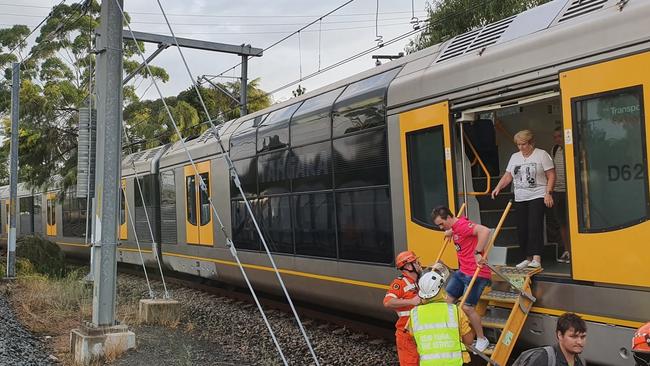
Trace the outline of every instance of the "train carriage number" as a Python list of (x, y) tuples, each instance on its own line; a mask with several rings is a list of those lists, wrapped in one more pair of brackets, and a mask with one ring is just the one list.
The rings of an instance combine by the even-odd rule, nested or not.
[(608, 177), (609, 181), (617, 181), (621, 180), (625, 181), (634, 180), (640, 180), (644, 179), (644, 170), (642, 164), (638, 163), (639, 164), (630, 165), (626, 164), (618, 166), (616, 165), (608, 165)]

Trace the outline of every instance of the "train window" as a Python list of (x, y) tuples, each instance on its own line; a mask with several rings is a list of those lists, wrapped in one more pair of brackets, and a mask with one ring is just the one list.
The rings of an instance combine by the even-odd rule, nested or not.
[(389, 84), (401, 69), (397, 68), (385, 72), (362, 80), (349, 85), (337, 100), (333, 108), (333, 138), (339, 137), (349, 133), (351, 133), (385, 124), (385, 102), (386, 92)]
[[(244, 193), (248, 197), (257, 195), (257, 163), (256, 165), (257, 158), (251, 158), (232, 162), (237, 171)], [(242, 198), (239, 189), (235, 185), (231, 177), (231, 198)]]
[(296, 254), (332, 258), (337, 258), (335, 227), (335, 216), (333, 198), (332, 193), (323, 192), (325, 193), (304, 194), (294, 195), (292, 204), (294, 233), (296, 246)]
[(393, 259), (393, 248), (391, 214), (391, 208), (388, 188), (336, 192), (336, 203), (338, 232), (339, 256), (342, 259), (381, 263), (391, 263)]
[(186, 176), (186, 196), (187, 208), (186, 206), (187, 211), (186, 216), (187, 214), (187, 221), (192, 225), (197, 225), (196, 208), (196, 179), (194, 175), (189, 175), (191, 176)]
[[(244, 201), (238, 200), (233, 200), (231, 203), (232, 227), (234, 245), (238, 249), (260, 250), (260, 240), (254, 225), (246, 208)], [(257, 200), (250, 200), (251, 208), (256, 213)]]
[(257, 170), (259, 190), (260, 195), (284, 193), (290, 192), (290, 183), (288, 173), (289, 169), (288, 160), (289, 155), (287, 150), (274, 152), (258, 156)]
[(429, 215), (434, 207), (440, 205), (446, 205), (448, 199), (443, 133), (443, 126), (439, 126), (409, 133), (406, 136), (411, 214), (411, 219), (421, 225), (432, 228)]
[(333, 103), (344, 88), (340, 88), (306, 100), (302, 105), (295, 113), (291, 120), (291, 125), (290, 129), (292, 146), (299, 146), (325, 140), (331, 138), (331, 114)]
[(289, 146), (289, 131), (288, 127), (290, 118), (300, 105), (300, 102), (270, 113), (260, 126), (258, 130), (257, 139), (257, 151), (261, 152), (285, 148)]
[(63, 220), (62, 224), (63, 228), (63, 236), (72, 237), (85, 237), (87, 228), (91, 225), (90, 220), (88, 220), (88, 227), (86, 227), (86, 198), (76, 198), (74, 193), (68, 191), (62, 205), (63, 215)]
[(271, 252), (289, 253), (294, 254), (292, 234), (291, 213), (290, 203), (291, 205), (291, 196), (285, 195), (283, 196), (277, 196), (261, 198), (258, 201), (260, 225), (267, 241), (267, 244)]
[(331, 141), (326, 141), (320, 143), (312, 144), (297, 148), (293, 148), (290, 152), (290, 175), (292, 179), (292, 188), (294, 192), (303, 191), (314, 191), (332, 188), (332, 152)]
[[(158, 211), (159, 203), (159, 186), (157, 174), (150, 174), (144, 176), (138, 177), (138, 182), (134, 182), (135, 210), (134, 220), (135, 222), (135, 228), (138, 239), (142, 242), (152, 242), (157, 239), (157, 230), (158, 220), (156, 215)], [(154, 238), (150, 237), (153, 232)]]
[(33, 228), (34, 232), (41, 234), (43, 233), (42, 206), (42, 197), (43, 196), (39, 195), (34, 196), (33, 209), (33, 216), (34, 214), (33, 222), (34, 224)]
[(27, 235), (34, 233), (34, 201), (33, 197), (23, 197), (19, 199), (19, 216), (20, 234)]
[(357, 187), (388, 184), (388, 162), (387, 145), (385, 131), (382, 129), (354, 135), (334, 140), (333, 142), (334, 158), (334, 179), (336, 188), (342, 188)]
[(161, 210), (161, 243), (166, 244), (176, 244), (177, 242), (176, 202), (175, 179), (175, 175), (173, 170), (160, 172), (160, 182), (161, 190), (160, 194)]
[(613, 230), (633, 225), (649, 218), (649, 204), (645, 131), (643, 120), (643, 87), (634, 87), (576, 99), (572, 103), (572, 108), (575, 130), (574, 134), (579, 222), (580, 231), (588, 232)]
[(210, 188), (209, 173), (201, 173), (200, 176), (204, 183), (207, 191), (205, 191), (199, 187), (200, 191), (200, 213), (199, 211), (200, 219), (200, 226), (204, 226), (210, 223), (211, 217), (211, 209), (209, 199), (209, 192)]
[(258, 118), (253, 119), (242, 122), (230, 139), (230, 157), (234, 160), (254, 156), (256, 153), (256, 135)]

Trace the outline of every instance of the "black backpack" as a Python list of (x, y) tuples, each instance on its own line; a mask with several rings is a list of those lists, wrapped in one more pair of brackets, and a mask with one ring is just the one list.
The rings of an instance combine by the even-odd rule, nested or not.
[(536, 361), (546, 353), (548, 361), (548, 366), (556, 366), (556, 358), (555, 351), (552, 346), (545, 346), (531, 349), (523, 352), (514, 362), (512, 366), (528, 366)]

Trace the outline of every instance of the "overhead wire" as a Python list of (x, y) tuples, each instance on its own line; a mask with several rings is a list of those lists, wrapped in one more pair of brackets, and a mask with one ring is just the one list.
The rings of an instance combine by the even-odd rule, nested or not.
[[(208, 195), (208, 201), (212, 208), (219, 223), (220, 228), (226, 239), (227, 246), (230, 250), (237, 263), (239, 268), (259, 310), (266, 326), (285, 366), (289, 364), (284, 355), (266, 315), (263, 310), (256, 293), (252, 286), (241, 262), (234, 246), (228, 235), (209, 194)], [(146, 70), (152, 77), (153, 84), (159, 94), (174, 128), (179, 136), (181, 144), (194, 170), (196, 176), (200, 182), (201, 190), (207, 193), (206, 185), (199, 173), (193, 158), (180, 132), (169, 107), (155, 79), (149, 65), (139, 44), (135, 42), (137, 50), (145, 65)], [(125, 23), (128, 28), (132, 38), (136, 41), (136, 38), (122, 7), (119, 0), (114, 0), (121, 13)], [(235, 180), (238, 181), (237, 175), (234, 175)]]

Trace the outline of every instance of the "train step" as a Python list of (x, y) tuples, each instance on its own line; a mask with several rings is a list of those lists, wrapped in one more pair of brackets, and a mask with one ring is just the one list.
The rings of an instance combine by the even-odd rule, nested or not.
[(484, 328), (497, 329), (504, 329), (508, 320), (507, 317), (489, 316), (487, 316), (482, 318), (482, 324)]

